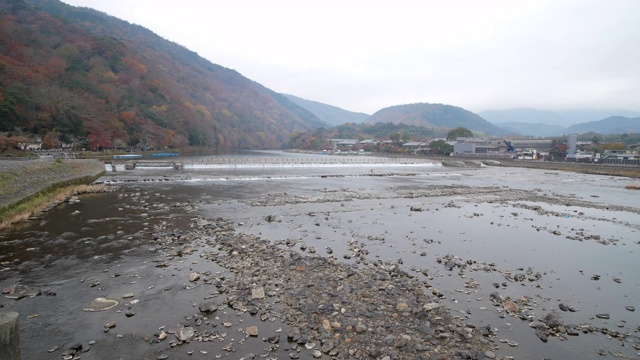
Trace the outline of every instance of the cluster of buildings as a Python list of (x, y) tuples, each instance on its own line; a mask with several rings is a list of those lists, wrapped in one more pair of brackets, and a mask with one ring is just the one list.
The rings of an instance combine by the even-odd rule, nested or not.
[(431, 152), (430, 145), (432, 141), (442, 140), (453, 147), (452, 155), (474, 157), (485, 156), (529, 160), (563, 160), (583, 162), (606, 163), (640, 163), (640, 153), (637, 149), (625, 150), (606, 150), (602, 153), (598, 153), (593, 150), (594, 145), (592, 141), (577, 141), (577, 134), (569, 134), (565, 142), (554, 139), (527, 138), (519, 139), (460, 137), (455, 140), (437, 139), (421, 142), (405, 142), (400, 145), (392, 140), (382, 140), (370, 139), (366, 140), (348, 139), (330, 139), (331, 146), (327, 151), (335, 153), (361, 153), (388, 146), (399, 146), (407, 152), (414, 154), (427, 154)]
[(440, 140), (451, 146), (453, 150), (453, 155), (470, 155), (474, 154), (493, 155), (499, 156), (501, 155), (513, 157), (518, 154), (529, 153), (547, 153), (553, 146), (553, 140), (526, 139), (522, 140), (513, 140), (507, 141), (503, 139), (493, 138), (465, 138), (461, 137), (456, 140), (436, 139), (428, 141), (412, 141), (399, 144), (391, 140), (383, 140), (369, 139), (365, 140), (349, 139), (330, 139), (331, 146), (327, 151), (339, 153), (358, 153), (387, 146), (399, 146), (407, 152), (415, 154), (425, 154), (430, 152), (430, 146), (431, 142)]

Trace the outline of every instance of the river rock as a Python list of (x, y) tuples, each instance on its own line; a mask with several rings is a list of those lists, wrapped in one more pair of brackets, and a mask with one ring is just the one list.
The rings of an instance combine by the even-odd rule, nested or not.
[(555, 311), (552, 311), (546, 315), (545, 316), (542, 320), (542, 322), (546, 324), (549, 328), (555, 328), (559, 326), (563, 325), (563, 323), (559, 314)]
[(183, 247), (182, 252), (185, 255), (189, 255), (193, 253), (193, 246), (189, 245), (187, 245)]
[(196, 272), (190, 274), (189, 279), (190, 282), (195, 282), (199, 280), (200, 279), (200, 275)]
[(257, 288), (253, 288), (251, 291), (252, 300), (253, 299), (261, 299), (265, 298), (265, 292), (263, 287), (259, 287)]
[(195, 329), (191, 327), (182, 327), (175, 332), (175, 335), (178, 340), (183, 342), (188, 341), (195, 335)]
[(246, 328), (245, 333), (246, 335), (255, 337), (258, 336), (258, 327), (256, 326), (250, 326)]
[(218, 306), (213, 302), (205, 302), (199, 304), (199, 310), (202, 312), (206, 313), (210, 312), (214, 312), (216, 311)]
[(579, 331), (574, 328), (568, 328), (566, 332), (568, 334), (566, 335), (575, 336), (579, 336)]
[(17, 300), (27, 297), (33, 297), (41, 295), (41, 291), (37, 289), (33, 289), (17, 283), (4, 289), (3, 288), (3, 292), (7, 298)]
[(400, 312), (405, 312), (409, 311), (409, 305), (403, 302), (398, 302), (396, 306), (396, 310)]
[(438, 308), (439, 306), (439, 304), (434, 302), (430, 303), (428, 303), (423, 305), (423, 310), (428, 311), (430, 311)]
[(544, 328), (545, 326), (545, 324), (543, 322), (539, 321), (533, 321), (529, 323), (529, 327), (536, 329), (539, 328)]
[(115, 307), (119, 304), (118, 300), (100, 297), (93, 300), (83, 309), (84, 311), (93, 312), (105, 311), (111, 309)]
[(507, 301), (503, 303), (503, 307), (505, 311), (506, 311), (510, 314), (514, 314), (518, 312), (519, 311), (518, 307), (516, 303), (512, 301)]

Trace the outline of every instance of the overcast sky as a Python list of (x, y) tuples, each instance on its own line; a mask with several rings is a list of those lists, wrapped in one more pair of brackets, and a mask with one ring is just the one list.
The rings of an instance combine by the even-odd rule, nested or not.
[(214, 63), (233, 69), (273, 90), (359, 112), (372, 113), (387, 106), (420, 102), (452, 104), (474, 111), (520, 107), (535, 107), (540, 109), (587, 108), (623, 108), (640, 111), (640, 0), (628, 0), (442, 1), (308, 0), (62, 0), (72, 5), (90, 7), (150, 29), (161, 36), (191, 49)]

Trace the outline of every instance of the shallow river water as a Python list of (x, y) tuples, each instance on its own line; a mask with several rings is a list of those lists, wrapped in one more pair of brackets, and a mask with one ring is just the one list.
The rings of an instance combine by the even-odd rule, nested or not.
[[(6, 289), (17, 283), (42, 294), (17, 300), (1, 296), (1, 310), (19, 311), (23, 359), (61, 359), (65, 350), (77, 343), (84, 345), (81, 359), (240, 358), (250, 353), (260, 354), (268, 344), (260, 338), (244, 337), (244, 329), (255, 319), (228, 308), (207, 319), (199, 318), (197, 305), (209, 296), (209, 288), (189, 281), (190, 272), (228, 274), (228, 270), (193, 253), (171, 259), (170, 266), (160, 267), (154, 233), (170, 233), (181, 247), (180, 234), (188, 231), (194, 217), (231, 219), (240, 233), (253, 234), (282, 247), (304, 253), (310, 246), (356, 268), (363, 266), (357, 251), (370, 261), (396, 263), (404, 271), (422, 281), (428, 294), (438, 294), (440, 303), (449, 308), (452, 314), (477, 327), (488, 325), (498, 331), (493, 347), (499, 358), (538, 359), (639, 358), (640, 294), (640, 193), (625, 188), (632, 180), (607, 176), (489, 166), (446, 166), (436, 163), (390, 164), (309, 165), (234, 167), (180, 171), (150, 168), (108, 173), (98, 181), (113, 184), (113, 192), (80, 196), (78, 203), (65, 203), (12, 231), (0, 234), (0, 289)], [(171, 347), (168, 342), (150, 345), (143, 338), (199, 320), (217, 324), (220, 341)], [(551, 336), (543, 343), (529, 324), (557, 311), (564, 324), (585, 326), (598, 330), (571, 335)], [(120, 298), (120, 304), (107, 312), (82, 311), (96, 297)], [(289, 327), (269, 318), (260, 333), (286, 332)], [(274, 358), (289, 358), (290, 347), (282, 343), (279, 350), (270, 353)], [(508, 299), (519, 305), (516, 313), (503, 310)], [(278, 153), (259, 156), (299, 157), (291, 154)], [(515, 274), (524, 274), (524, 280), (514, 280)], [(574, 311), (563, 311), (559, 305), (567, 305)], [(116, 322), (116, 327), (105, 329), (108, 322)], [(233, 350), (223, 348), (233, 342)]]

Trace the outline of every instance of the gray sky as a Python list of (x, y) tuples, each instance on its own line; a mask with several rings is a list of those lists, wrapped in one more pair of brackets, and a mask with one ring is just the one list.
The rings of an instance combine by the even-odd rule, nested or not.
[(636, 0), (481, 0), (425, 1), (327, 0), (61, 0), (72, 5), (90, 7), (150, 29), (161, 36), (191, 49), (214, 63), (233, 69), (273, 90), (359, 112), (372, 113), (387, 106), (420, 102), (452, 104), (473, 111), (519, 107), (535, 107), (541, 109), (584, 108), (623, 108), (640, 111), (640, 1)]

